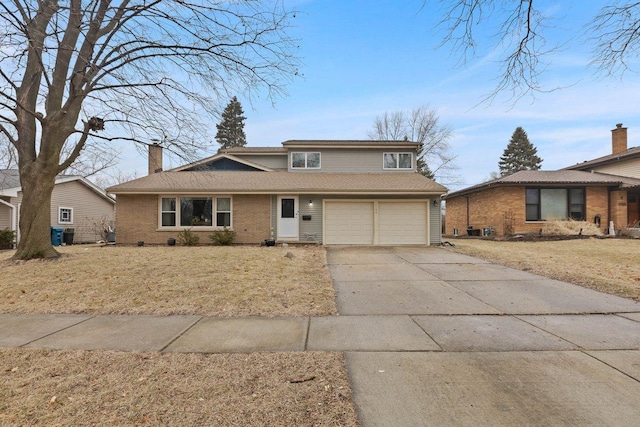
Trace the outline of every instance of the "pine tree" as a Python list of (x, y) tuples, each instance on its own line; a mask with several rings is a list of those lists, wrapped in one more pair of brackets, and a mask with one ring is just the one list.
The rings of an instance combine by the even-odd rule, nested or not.
[(244, 120), (247, 118), (243, 116), (243, 111), (240, 103), (235, 96), (233, 98), (225, 108), (222, 114), (222, 118), (220, 123), (216, 125), (217, 129), (216, 140), (220, 145), (220, 150), (222, 150), (233, 147), (244, 147), (246, 144), (246, 136), (244, 130)]
[(521, 170), (539, 170), (541, 166), (542, 160), (537, 154), (537, 150), (535, 146), (531, 144), (526, 133), (522, 127), (517, 127), (512, 136), (510, 142), (504, 151), (498, 164), (501, 176), (506, 176)]

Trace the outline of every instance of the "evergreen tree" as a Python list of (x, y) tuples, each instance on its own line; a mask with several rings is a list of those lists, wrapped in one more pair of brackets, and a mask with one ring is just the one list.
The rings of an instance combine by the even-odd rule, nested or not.
[(522, 127), (517, 127), (512, 136), (510, 142), (504, 151), (498, 164), (501, 176), (506, 176), (521, 170), (539, 170), (541, 166), (542, 160), (537, 154), (537, 150), (535, 146), (531, 144), (526, 133)]
[(235, 96), (233, 98), (225, 108), (222, 114), (222, 118), (220, 123), (216, 125), (217, 129), (216, 140), (220, 145), (220, 150), (222, 150), (233, 147), (244, 147), (246, 144), (246, 136), (244, 130), (244, 120), (247, 118), (243, 116), (243, 111), (240, 103)]

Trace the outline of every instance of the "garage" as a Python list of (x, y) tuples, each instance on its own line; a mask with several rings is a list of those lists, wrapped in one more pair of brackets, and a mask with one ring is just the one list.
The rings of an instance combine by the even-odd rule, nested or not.
[(370, 201), (362, 202), (326, 202), (324, 210), (325, 238), (324, 240), (325, 244), (352, 244), (369, 245), (374, 244), (374, 202)]
[(324, 210), (324, 244), (388, 245), (428, 244), (428, 201), (415, 201), (367, 200), (365, 201), (325, 201)]

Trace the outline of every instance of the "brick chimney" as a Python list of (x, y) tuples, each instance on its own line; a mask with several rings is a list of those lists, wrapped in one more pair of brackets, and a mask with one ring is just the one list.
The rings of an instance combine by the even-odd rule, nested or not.
[(616, 154), (624, 152), (627, 150), (627, 128), (623, 127), (622, 123), (616, 124), (616, 129), (612, 129), (612, 154)]
[(158, 143), (154, 143), (149, 146), (148, 161), (148, 174), (150, 175), (162, 171), (163, 165), (162, 166), (163, 160), (163, 149)]

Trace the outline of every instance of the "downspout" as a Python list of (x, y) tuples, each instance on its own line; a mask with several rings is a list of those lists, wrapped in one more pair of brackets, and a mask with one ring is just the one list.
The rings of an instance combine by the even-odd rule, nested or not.
[(467, 196), (465, 196), (466, 202), (466, 227), (469, 227), (470, 223), (470, 212), (469, 201), (469, 197)]

